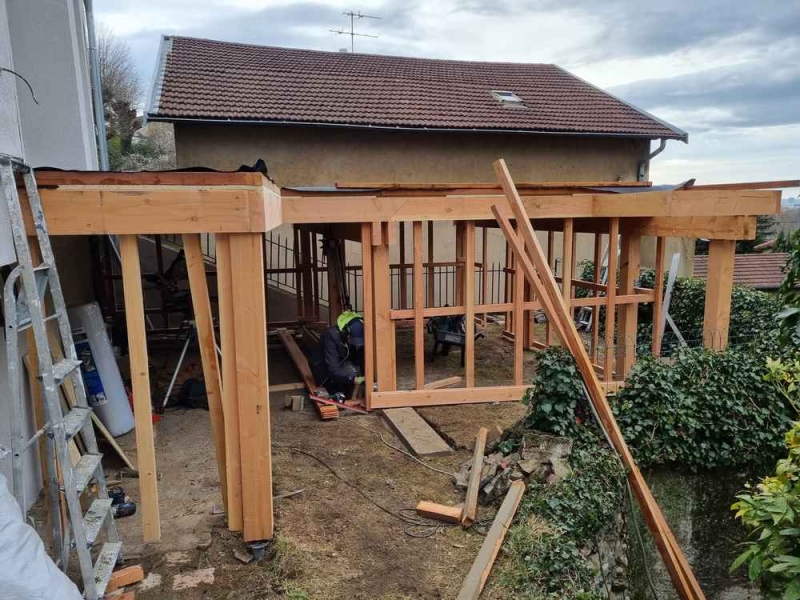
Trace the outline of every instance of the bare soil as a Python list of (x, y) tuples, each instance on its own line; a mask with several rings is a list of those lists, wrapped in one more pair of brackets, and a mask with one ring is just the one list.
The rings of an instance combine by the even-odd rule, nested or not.
[[(233, 554), (247, 552), (239, 534), (229, 532), (218, 509), (222, 506), (207, 410), (169, 410), (155, 426), (162, 536), (160, 543), (142, 543), (140, 515), (117, 520), (129, 564), (141, 563), (147, 572), (161, 576), (161, 584), (148, 590), (136, 590), (139, 600), (170, 598), (214, 598), (237, 599), (275, 598), (352, 599), (455, 598), (483, 539), (475, 530), (464, 531), (459, 527), (411, 528), (397, 515), (414, 515), (412, 509), (420, 499), (454, 505), (464, 501), (449, 476), (432, 471), (384, 444), (379, 435), (392, 445), (403, 446), (377, 415), (345, 415), (336, 421), (322, 422), (310, 406), (302, 413), (285, 409), (282, 395), (271, 396), (274, 488), (275, 495), (302, 489), (300, 494), (275, 501), (276, 535), (265, 560), (243, 564)], [(454, 472), (471, 454), (472, 441), (479, 426), (507, 428), (525, 413), (521, 403), (505, 403), (426, 408), (419, 411), (455, 449), (452, 455), (425, 461), (444, 472)], [(489, 326), (488, 338), (476, 344), (476, 369), (480, 386), (509, 382), (513, 345), (499, 338), (499, 326)], [(413, 377), (413, 358), (402, 349), (413, 343), (413, 330), (398, 332), (398, 387), (409, 387)], [(215, 583), (177, 591), (172, 588), (176, 575), (213, 566)], [(280, 350), (270, 352), (270, 384), (296, 381), (298, 375)], [(446, 357), (438, 357), (433, 365), (427, 364), (428, 382), (461, 373), (457, 351)], [(191, 352), (179, 379), (200, 374), (198, 357)], [(133, 432), (117, 440), (136, 462), (135, 441)], [(139, 499), (138, 480), (126, 478), (121, 483), (133, 500)], [(526, 379), (535, 367), (532, 355), (526, 352)], [(118, 470), (109, 459), (107, 471), (109, 478), (117, 478)], [(482, 508), (478, 519), (491, 520), (493, 510)], [(314, 455), (335, 471), (339, 478), (317, 460), (292, 448)], [(382, 508), (376, 506), (340, 479), (349, 482)], [(170, 377), (168, 366), (158, 380)], [(172, 364), (169, 356), (161, 360), (165, 366)]]

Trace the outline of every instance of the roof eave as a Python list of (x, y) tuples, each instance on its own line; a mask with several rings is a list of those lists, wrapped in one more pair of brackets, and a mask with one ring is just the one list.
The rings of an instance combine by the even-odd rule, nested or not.
[(684, 132), (676, 132), (672, 134), (654, 133), (637, 133), (569, 131), (497, 128), (458, 128), (436, 127), (401, 126), (304, 121), (279, 119), (234, 119), (199, 117), (175, 117), (149, 112), (146, 115), (148, 121), (212, 123), (223, 124), (251, 124), (343, 128), (374, 130), (412, 131), (421, 132), (501, 133), (510, 134), (545, 135), (596, 137), (608, 137), (632, 139), (673, 139), (688, 142), (688, 134)]

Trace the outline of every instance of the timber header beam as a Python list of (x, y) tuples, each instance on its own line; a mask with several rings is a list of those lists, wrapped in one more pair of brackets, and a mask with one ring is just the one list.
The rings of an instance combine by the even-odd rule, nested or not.
[[(640, 218), (669, 217), (680, 218), (750, 216), (780, 213), (780, 191), (750, 191), (704, 190), (699, 191), (637, 192), (621, 194), (523, 195), (522, 202), (527, 214), (534, 219), (592, 218), (601, 217)], [(331, 193), (327, 195), (284, 195), (282, 201), (284, 223), (384, 222), (426, 220), (486, 220), (493, 219), (492, 206), (497, 205), (504, 216), (513, 217), (501, 194), (470, 194), (456, 195), (432, 194), (421, 196), (386, 196), (370, 194)]]

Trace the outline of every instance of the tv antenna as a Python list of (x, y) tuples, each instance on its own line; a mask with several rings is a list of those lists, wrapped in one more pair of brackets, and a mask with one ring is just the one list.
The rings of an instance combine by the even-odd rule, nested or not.
[(344, 29), (332, 29), (329, 31), (340, 35), (345, 34), (351, 36), (351, 52), (354, 52), (354, 38), (357, 36), (362, 37), (377, 38), (380, 36), (361, 33), (357, 33), (355, 30), (355, 20), (364, 18), (375, 19), (382, 19), (378, 16), (368, 15), (361, 13), (361, 11), (351, 11), (353, 10), (342, 13), (350, 18), (350, 27), (349, 31)]

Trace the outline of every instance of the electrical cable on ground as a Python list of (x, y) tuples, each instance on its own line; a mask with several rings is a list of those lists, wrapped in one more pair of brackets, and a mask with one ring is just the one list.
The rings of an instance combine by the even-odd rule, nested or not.
[(351, 422), (377, 436), (383, 444), (394, 450), (403, 454), (417, 462), (423, 466), (433, 471), (450, 477), (455, 480), (457, 475), (454, 473), (441, 470), (428, 464), (416, 457), (412, 454), (387, 442), (381, 433), (361, 424), (354, 420), (348, 420), (345, 422)]
[(440, 531), (452, 526), (416, 516), (409, 516), (402, 513), (414, 511), (415, 510), (410, 508), (402, 509), (397, 513), (383, 506), (374, 500), (358, 487), (340, 476), (333, 468), (320, 458), (310, 452), (294, 447), (284, 447), (293, 452), (300, 453), (313, 459), (322, 465), (338, 479), (380, 510), (384, 512), (405, 524), (404, 533), (410, 537), (421, 538), (431, 537)]
[[(655, 599), (659, 600), (659, 597), (654, 586), (649, 568), (647, 564), (644, 542), (635, 515), (633, 493), (629, 480), (626, 475), (626, 484), (627, 494), (630, 505), (630, 509), (631, 517), (634, 521), (634, 526), (642, 556), (642, 562), (649, 588)], [(586, 384), (582, 381), (581, 383), (585, 398), (599, 427), (609, 446), (627, 474), (627, 470), (619, 454), (603, 424), (593, 404)]]

